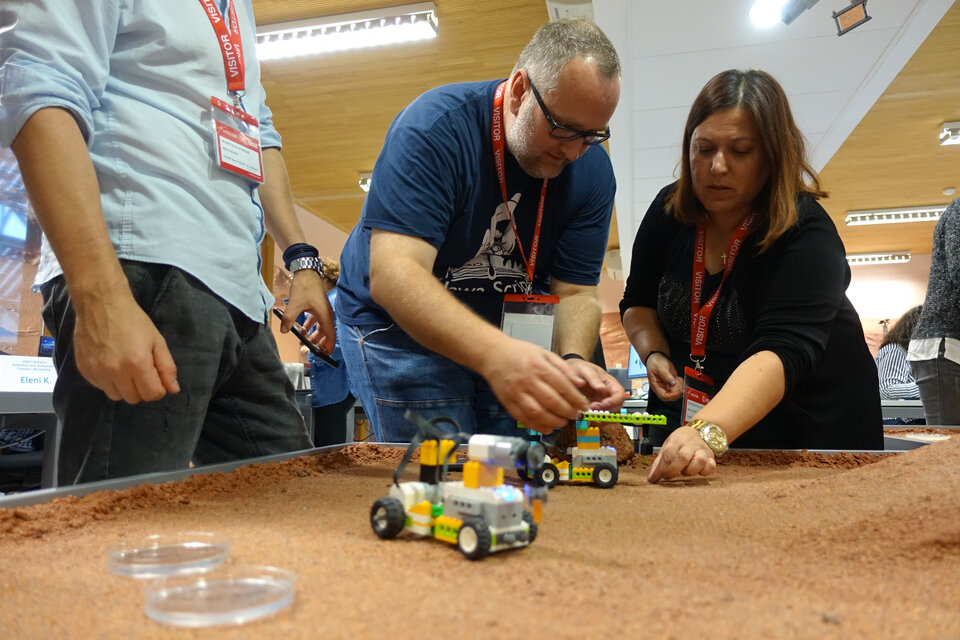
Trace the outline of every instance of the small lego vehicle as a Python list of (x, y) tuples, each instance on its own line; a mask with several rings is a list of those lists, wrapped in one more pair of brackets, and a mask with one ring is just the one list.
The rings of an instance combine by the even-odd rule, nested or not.
[[(438, 421), (453, 422), (443, 417), (430, 423), (409, 410), (404, 416), (420, 428), (394, 475), (394, 483), (388, 496), (378, 499), (372, 506), (370, 520), (374, 533), (382, 539), (393, 539), (405, 530), (416, 535), (435, 538), (456, 545), (466, 558), (476, 561), (493, 552), (528, 546), (536, 537), (546, 495), (546, 488), (519, 487), (503, 484), (504, 469), (516, 468), (518, 464), (539, 468), (546, 454), (543, 445), (526, 439), (481, 434), (470, 436), (467, 444), (468, 462), (452, 465), (450, 461), (466, 434), (445, 434), (435, 426)], [(398, 482), (399, 477), (418, 443), (420, 448), (420, 481)], [(447, 480), (448, 471), (462, 471), (463, 481)]]
[(666, 416), (641, 413), (627, 414), (602, 411), (584, 413), (580, 419), (576, 421), (577, 446), (567, 450), (573, 458), (570, 462), (547, 458), (539, 470), (520, 469), (521, 478), (529, 478), (541, 485), (552, 488), (561, 482), (591, 483), (600, 488), (611, 488), (617, 483), (619, 474), (616, 450), (612, 447), (600, 445), (600, 427), (590, 425), (591, 422), (610, 422), (633, 426), (653, 424), (666, 424)]

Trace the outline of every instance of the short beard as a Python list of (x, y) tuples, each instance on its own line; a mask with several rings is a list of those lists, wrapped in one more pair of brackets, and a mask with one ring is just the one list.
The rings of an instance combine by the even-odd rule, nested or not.
[(533, 108), (521, 109), (511, 126), (505, 133), (507, 147), (515, 158), (522, 169), (529, 175), (535, 178), (551, 178), (555, 176), (543, 176), (535, 155), (531, 151), (533, 144), (532, 140), (534, 127), (533, 118)]

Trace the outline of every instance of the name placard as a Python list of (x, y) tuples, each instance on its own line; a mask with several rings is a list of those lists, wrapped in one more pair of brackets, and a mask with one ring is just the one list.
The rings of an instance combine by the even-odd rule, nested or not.
[(52, 358), (19, 356), (0, 356), (0, 391), (7, 392), (52, 392), (57, 377)]

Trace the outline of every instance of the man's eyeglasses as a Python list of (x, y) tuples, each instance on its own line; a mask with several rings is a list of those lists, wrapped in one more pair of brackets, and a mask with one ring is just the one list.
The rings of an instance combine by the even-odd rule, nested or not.
[(583, 140), (583, 143), (591, 146), (599, 144), (610, 138), (611, 133), (609, 128), (604, 130), (590, 131), (583, 131), (562, 125), (558, 124), (546, 108), (538, 91), (528, 76), (528, 81), (535, 97), (543, 113), (551, 127), (550, 136), (556, 139), (564, 141), (572, 141), (579, 138)]

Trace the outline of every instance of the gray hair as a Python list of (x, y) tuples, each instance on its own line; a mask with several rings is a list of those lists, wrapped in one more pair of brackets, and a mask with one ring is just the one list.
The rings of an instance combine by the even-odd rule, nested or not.
[(593, 22), (584, 18), (574, 18), (551, 21), (540, 27), (521, 53), (511, 75), (520, 69), (526, 69), (530, 77), (534, 79), (541, 93), (548, 93), (556, 88), (560, 74), (568, 62), (579, 57), (592, 61), (602, 75), (608, 79), (619, 78), (621, 74), (620, 60), (614, 47), (602, 30)]

